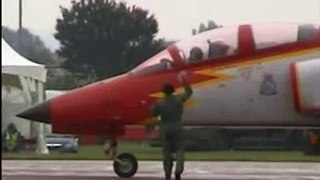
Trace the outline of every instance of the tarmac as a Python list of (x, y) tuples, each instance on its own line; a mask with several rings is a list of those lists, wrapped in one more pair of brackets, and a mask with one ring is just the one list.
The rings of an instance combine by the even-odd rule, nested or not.
[[(210, 162), (188, 161), (185, 164), (185, 170), (181, 179), (190, 180), (262, 180), (320, 180), (320, 163), (309, 163), (305, 162), (297, 163), (269, 162)], [(116, 180), (121, 179), (113, 171), (112, 161), (64, 161), (60, 160), (54, 161), (41, 160), (37, 161), (29, 160), (2, 160), (2, 179), (7, 180), (79, 180)], [(139, 168), (137, 173), (130, 179), (135, 180), (159, 180), (164, 179), (162, 164), (160, 161), (139, 161)]]

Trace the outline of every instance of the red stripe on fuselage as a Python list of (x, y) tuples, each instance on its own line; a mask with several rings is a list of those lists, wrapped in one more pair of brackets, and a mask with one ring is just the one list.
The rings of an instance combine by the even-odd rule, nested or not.
[(310, 107), (308, 107), (303, 110), (305, 112), (312, 112), (310, 113), (314, 112), (315, 113), (320, 112), (320, 106), (313, 106), (315, 107), (312, 106)]
[[(170, 47), (169, 51), (173, 58), (178, 62), (176, 66), (169, 70), (143, 76), (132, 76), (130, 75), (112, 80), (103, 81), (89, 87), (85, 90), (76, 90), (77, 92), (63, 96), (63, 99), (56, 99), (52, 101), (51, 116), (54, 124), (53, 128), (59, 132), (79, 132), (94, 133), (98, 134), (110, 131), (109, 126), (114, 125), (121, 126), (125, 124), (133, 124), (145, 119), (148, 114), (148, 110), (157, 98), (148, 97), (150, 94), (161, 91), (162, 85), (167, 82), (173, 83), (175, 87), (179, 87), (180, 83), (177, 78), (177, 74), (180, 70), (184, 70), (190, 73), (200, 70), (210, 68), (220, 68), (218, 67), (229, 68), (243, 63), (254, 62), (261, 58), (270, 57), (289, 53), (299, 51), (315, 48), (320, 46), (320, 40), (315, 40), (308, 42), (287, 44), (267, 49), (255, 50), (250, 46), (244, 48), (245, 41), (241, 43), (239, 49), (246, 49), (234, 56), (207, 60), (197, 64), (184, 64), (177, 47)], [(192, 74), (189, 79), (191, 84), (202, 82), (216, 78), (198, 74)], [(300, 111), (300, 106), (298, 89), (296, 89), (296, 108)], [(297, 81), (291, 86), (298, 88)], [(247, 38), (250, 38), (250, 33), (248, 30)], [(292, 77), (296, 78), (293, 72)], [(115, 104), (120, 101), (122, 104)]]
[(293, 94), (294, 103), (295, 107), (298, 112), (301, 112), (301, 102), (299, 92), (298, 86), (299, 88), (299, 83), (297, 71), (297, 68), (295, 63), (292, 63), (290, 67), (291, 77), (291, 82)]

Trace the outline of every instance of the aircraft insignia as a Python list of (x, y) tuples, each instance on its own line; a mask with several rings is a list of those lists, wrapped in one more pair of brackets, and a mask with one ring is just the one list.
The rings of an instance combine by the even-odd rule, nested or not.
[(273, 78), (273, 75), (271, 74), (266, 74), (265, 76), (264, 74), (264, 79), (261, 84), (260, 89), (260, 94), (265, 95), (273, 95), (277, 94), (277, 89), (276, 84)]

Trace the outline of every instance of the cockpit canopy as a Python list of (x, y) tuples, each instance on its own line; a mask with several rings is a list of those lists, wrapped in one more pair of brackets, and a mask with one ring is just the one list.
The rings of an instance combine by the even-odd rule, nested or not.
[[(177, 56), (177, 55), (173, 55), (174, 51), (169, 51), (170, 47), (160, 52), (132, 70), (132, 74), (148, 74), (168, 70), (174, 67), (178, 64), (192, 64), (207, 61), (212, 61), (226, 57), (231, 57), (237, 55), (239, 52), (239, 40), (241, 35), (239, 29), (240, 26), (230, 26), (204, 32), (183, 41), (178, 42), (171, 46), (177, 49), (178, 58), (172, 58)], [(255, 24), (250, 26), (254, 43), (255, 49), (256, 50), (264, 49), (293, 43), (311, 41), (315, 39), (320, 30), (320, 25), (308, 24), (282, 23), (266, 23), (262, 24)]]
[(171, 69), (173, 65), (174, 61), (171, 55), (168, 50), (169, 49), (165, 49), (152, 57), (138, 66), (132, 70), (132, 73), (137, 74), (146, 74), (153, 73), (169, 69)]

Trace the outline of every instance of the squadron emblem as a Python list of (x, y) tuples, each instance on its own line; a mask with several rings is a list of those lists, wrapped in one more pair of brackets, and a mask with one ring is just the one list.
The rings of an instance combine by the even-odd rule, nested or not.
[(273, 95), (277, 94), (277, 89), (276, 84), (273, 78), (273, 75), (271, 74), (266, 74), (265, 76), (264, 74), (264, 79), (261, 84), (260, 89), (260, 94), (265, 95)]

